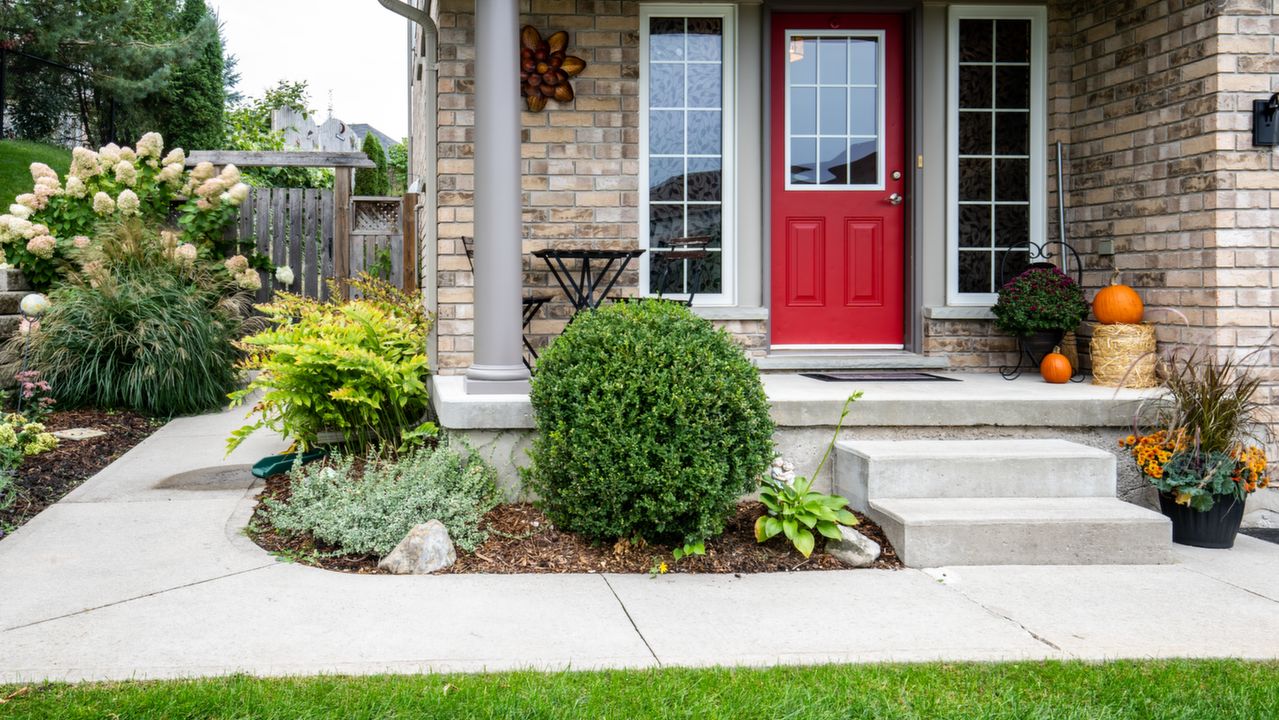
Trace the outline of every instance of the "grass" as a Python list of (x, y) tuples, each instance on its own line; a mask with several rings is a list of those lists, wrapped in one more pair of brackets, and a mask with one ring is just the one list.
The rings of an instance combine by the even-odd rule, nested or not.
[(71, 152), (63, 148), (23, 140), (0, 141), (0, 213), (5, 212), (16, 196), (31, 191), (34, 185), (29, 171), (30, 164), (34, 162), (42, 162), (49, 165), (58, 172), (60, 177), (64, 177), (70, 165)]
[(258, 679), (241, 676), (195, 681), (34, 686), (25, 691), (13, 686), (0, 687), (0, 718), (227, 719), (291, 720), (296, 718), (391, 719), (402, 718), (590, 718), (594, 720), (645, 718), (889, 719), (910, 718), (981, 720), (1252, 719), (1279, 717), (1279, 662), (1211, 661), (1130, 661), (1101, 664), (1078, 663), (946, 664), (794, 667), (759, 669), (669, 669), (580, 673), (503, 673), (499, 674)]

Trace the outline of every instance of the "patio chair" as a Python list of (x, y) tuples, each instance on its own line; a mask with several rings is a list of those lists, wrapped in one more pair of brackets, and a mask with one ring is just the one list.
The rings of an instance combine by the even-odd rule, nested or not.
[(684, 262), (688, 261), (688, 297), (684, 299), (669, 299), (670, 302), (677, 302), (690, 307), (695, 296), (701, 289), (705, 264), (710, 255), (707, 247), (714, 238), (707, 236), (693, 236), (669, 239), (662, 242), (661, 251), (651, 253), (650, 257), (657, 270), (656, 287), (658, 299), (663, 297), (671, 271)]
[[(541, 293), (522, 297), (522, 328), (527, 329), (539, 310), (548, 302), (555, 297), (550, 294)], [(533, 368), (532, 362), (539, 357), (526, 335), (521, 338), (528, 355), (522, 359), (525, 365), (531, 372)], [(463, 237), (462, 240), (467, 260), (473, 274), (474, 272), (474, 240), (470, 237)]]

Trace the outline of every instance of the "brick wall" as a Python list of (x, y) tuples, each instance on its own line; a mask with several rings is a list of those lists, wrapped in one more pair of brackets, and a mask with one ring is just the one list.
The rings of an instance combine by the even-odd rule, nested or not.
[[(559, 30), (569, 31), (569, 53), (584, 58), (588, 68), (572, 82), (578, 98), (567, 105), (551, 102), (542, 113), (523, 112), (523, 163), (526, 293), (554, 296), (528, 328), (535, 345), (541, 346), (560, 333), (570, 312), (562, 293), (542, 264), (527, 253), (558, 243), (613, 249), (638, 247), (638, 3), (615, 0), (521, 0), (522, 22), (538, 29), (544, 37)], [(465, 0), (443, 0), (440, 10), (438, 287), (438, 366), (441, 373), (459, 372), (471, 363), (473, 319), (473, 281), (461, 239), (473, 235), (473, 97), (474, 43), (472, 3)], [(634, 269), (624, 276), (613, 294), (634, 294), (639, 281)]]

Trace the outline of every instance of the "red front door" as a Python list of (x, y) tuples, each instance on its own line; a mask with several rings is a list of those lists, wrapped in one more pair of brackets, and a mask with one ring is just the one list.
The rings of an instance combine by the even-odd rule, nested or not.
[(829, 14), (774, 14), (771, 45), (771, 331), (773, 347), (836, 346), (902, 347), (904, 334), (903, 262), (905, 191), (902, 17), (893, 15)]

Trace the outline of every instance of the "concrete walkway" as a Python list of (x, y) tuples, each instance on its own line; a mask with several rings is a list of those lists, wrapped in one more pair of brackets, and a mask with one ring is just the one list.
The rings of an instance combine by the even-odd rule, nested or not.
[[(246, 464), (281, 448), (278, 438), (258, 435), (225, 461), (222, 441), (243, 415), (240, 411), (174, 421), (0, 544), (0, 682), (180, 677), (245, 672), (264, 675), (622, 667), (674, 665), (1192, 656), (1279, 657), (1279, 547), (1241, 536), (1232, 552), (1176, 548), (1178, 564), (1162, 566), (986, 567), (723, 576), (570, 575), (393, 577), (345, 575), (277, 561), (242, 535), (256, 494)], [(172, 476), (209, 466), (228, 469), (213, 480)]]

